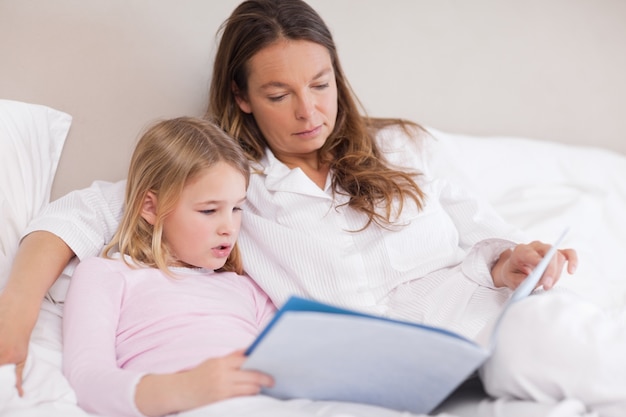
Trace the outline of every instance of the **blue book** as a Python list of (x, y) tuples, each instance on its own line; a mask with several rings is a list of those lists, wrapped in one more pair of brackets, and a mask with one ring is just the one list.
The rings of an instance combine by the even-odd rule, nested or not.
[[(357, 402), (416, 413), (430, 413), (477, 370), (491, 354), (500, 322), (498, 318), (491, 334), (489, 343), (484, 346), (445, 329), (366, 314), (295, 296), (289, 299), (247, 350), (247, 359), (242, 368), (258, 370), (273, 376), (276, 385), (263, 390), (263, 394), (282, 399), (303, 398), (334, 401)], [(567, 231), (565, 231), (533, 271), (514, 292), (501, 313), (500, 319), (511, 304), (527, 296), (533, 291)]]

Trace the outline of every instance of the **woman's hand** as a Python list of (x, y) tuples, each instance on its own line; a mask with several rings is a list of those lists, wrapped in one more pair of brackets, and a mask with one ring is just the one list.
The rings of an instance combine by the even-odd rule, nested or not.
[(12, 363), (16, 364), (16, 387), (20, 396), (23, 395), (22, 382), (22, 375), (27, 353), (31, 333), (36, 323), (42, 301), (46, 293), (61, 273), (74, 254), (67, 244), (61, 239), (52, 233), (43, 231), (36, 231), (23, 238), (13, 262), (12, 268), (5, 287), (0, 296), (0, 365)]
[(5, 292), (0, 297), (0, 365), (11, 364), (15, 364), (16, 382), (16, 388), (20, 396), (23, 396), (22, 381), (23, 369), (27, 357), (30, 334), (32, 327), (30, 321), (24, 322), (24, 314), (18, 309), (14, 309), (15, 303), (13, 303), (9, 294)]
[(233, 397), (259, 394), (262, 387), (273, 386), (273, 379), (269, 376), (257, 371), (242, 370), (241, 366), (246, 358), (243, 351), (237, 351), (223, 357), (210, 359), (187, 371), (174, 374), (158, 375), (154, 374), (145, 376), (138, 384), (135, 399), (138, 409), (147, 416), (158, 416), (188, 410)]
[[(549, 250), (551, 246), (542, 242), (534, 241), (528, 244), (518, 244), (517, 246), (502, 253), (499, 259), (493, 267), (491, 272), (494, 283), (496, 287), (507, 287), (511, 289), (516, 289), (526, 277), (537, 265)], [(578, 266), (578, 258), (575, 250), (571, 249), (562, 249), (557, 251), (546, 269), (537, 286), (542, 286), (546, 290), (551, 289), (559, 280), (564, 266), (567, 262), (567, 270), (569, 274), (573, 274)]]

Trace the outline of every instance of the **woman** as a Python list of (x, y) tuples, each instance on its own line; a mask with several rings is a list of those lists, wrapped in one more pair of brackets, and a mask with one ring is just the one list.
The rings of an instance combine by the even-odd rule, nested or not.
[[(376, 120), (361, 115), (343, 73), (330, 32), (317, 13), (301, 0), (264, 0), (243, 2), (225, 23), (215, 63), (208, 116), (243, 145), (253, 165), (240, 238), (245, 270), (279, 305), (292, 293), (388, 316), (444, 326), (475, 338), (500, 309), (502, 303), (539, 261), (550, 245), (539, 242), (520, 244), (524, 236), (502, 221), (490, 208), (445, 181), (431, 178), (428, 166), (428, 135), (412, 123), (395, 120)], [(122, 204), (116, 204), (124, 184), (96, 184), (86, 191), (75, 193), (50, 207), (32, 226), (23, 242), (12, 273), (10, 297), (30, 306), (39, 301), (64, 264), (75, 254), (80, 258), (99, 252), (116, 226)], [(540, 282), (548, 290), (558, 281), (565, 263), (570, 274), (578, 264), (574, 249), (559, 250)], [(56, 254), (56, 260), (27, 275), (25, 261), (41, 247)], [(13, 327), (13, 346), (26, 346), (26, 334), (34, 321), (25, 319), (17, 330)], [(33, 293), (19, 295), (20, 285), (32, 281)], [(71, 219), (86, 218), (84, 230), (77, 232)], [(9, 360), (20, 361), (26, 356), (23, 348)], [(511, 391), (516, 383), (511, 376)]]
[[(277, 1), (242, 3), (223, 26), (222, 40), (215, 59), (208, 114), (236, 139), (255, 163), (241, 239), (246, 272), (259, 282), (277, 304), (282, 304), (292, 292), (378, 314), (441, 325), (474, 338), (510, 292), (496, 288), (515, 288), (549, 247), (539, 242), (515, 247), (512, 242), (487, 238), (524, 239), (487, 207), (444, 183), (427, 179), (426, 135), (417, 125), (399, 120), (369, 119), (361, 115), (342, 70), (331, 33), (316, 12), (301, 1), (278, 5)], [(544, 289), (552, 287), (567, 259), (571, 273), (576, 263), (574, 250), (564, 250), (558, 255), (543, 280)], [(256, 37), (247, 36), (252, 26)], [(443, 303), (447, 308), (433, 307)]]

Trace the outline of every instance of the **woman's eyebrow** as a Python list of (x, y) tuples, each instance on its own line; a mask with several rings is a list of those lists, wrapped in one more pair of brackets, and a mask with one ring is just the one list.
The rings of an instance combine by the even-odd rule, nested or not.
[(328, 67), (318, 72), (312, 79), (313, 80), (315, 80), (324, 76), (331, 72), (332, 72), (332, 67)]
[[(288, 88), (289, 86), (288, 84), (278, 81), (270, 81), (260, 86), (261, 89), (266, 89), (271, 87), (282, 88)], [(316, 74), (313, 76), (311, 80), (316, 80), (326, 75), (331, 72), (332, 72), (332, 68), (328, 67), (320, 71)]]

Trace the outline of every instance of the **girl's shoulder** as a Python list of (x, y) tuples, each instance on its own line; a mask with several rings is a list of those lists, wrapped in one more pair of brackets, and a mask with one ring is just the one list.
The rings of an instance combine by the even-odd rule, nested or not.
[(80, 261), (73, 273), (70, 282), (70, 291), (72, 288), (79, 293), (85, 291), (89, 292), (98, 291), (109, 294), (117, 294), (125, 288), (128, 281), (128, 277), (130, 268), (120, 260), (116, 259), (108, 259), (97, 256), (85, 258)]
[(110, 275), (117, 275), (121, 277), (125, 276), (133, 272), (131, 271), (136, 270), (124, 262), (121, 257), (107, 258), (99, 256), (93, 256), (81, 260), (77, 266), (74, 275), (80, 276), (89, 274), (92, 275), (101, 275), (105, 274)]
[(100, 267), (110, 269), (117, 269), (125, 266), (127, 267), (121, 259), (117, 257), (111, 258), (105, 258), (101, 256), (92, 256), (81, 260), (79, 263), (77, 268), (85, 268)]
[(258, 284), (250, 277), (246, 275), (240, 275), (234, 272), (220, 272), (221, 279), (226, 279), (237, 283), (235, 284), (244, 290), (249, 291), (252, 295), (256, 297), (260, 295), (264, 297), (267, 295)]

